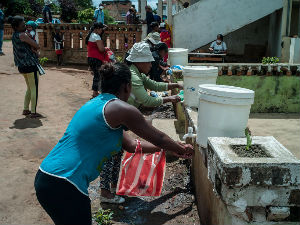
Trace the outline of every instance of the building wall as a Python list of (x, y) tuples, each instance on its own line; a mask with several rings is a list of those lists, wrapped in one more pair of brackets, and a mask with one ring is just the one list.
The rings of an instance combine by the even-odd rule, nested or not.
[(116, 21), (126, 21), (126, 14), (129, 9), (132, 5), (130, 1), (122, 2), (106, 1), (108, 2), (103, 2), (104, 6), (104, 8), (108, 10), (109, 11), (109, 15), (113, 17)]
[[(231, 0), (229, 5), (227, 0), (202, 0), (197, 3), (192, 5), (186, 9), (179, 12), (173, 18), (173, 42), (175, 47), (187, 48), (191, 51), (196, 49), (214, 40), (218, 33), (229, 34), (255, 21), (268, 15), (278, 9), (282, 8), (282, 0), (272, 0), (272, 4), (270, 4), (269, 0), (253, 0), (249, 1)], [(265, 35), (269, 31), (264, 31)]]

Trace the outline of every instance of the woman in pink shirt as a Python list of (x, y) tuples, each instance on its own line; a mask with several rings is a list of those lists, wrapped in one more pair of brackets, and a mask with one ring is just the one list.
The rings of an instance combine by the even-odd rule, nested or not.
[(94, 24), (91, 28), (89, 33), (87, 36), (85, 41), (86, 41), (88, 53), (88, 63), (94, 75), (92, 88), (93, 92), (92, 97), (93, 98), (99, 95), (99, 89), (100, 75), (99, 70), (101, 66), (105, 61), (107, 62), (109, 61), (108, 56), (105, 49), (103, 41), (100, 36), (103, 32), (103, 30), (105, 26), (100, 22), (96, 23), (94, 23)]

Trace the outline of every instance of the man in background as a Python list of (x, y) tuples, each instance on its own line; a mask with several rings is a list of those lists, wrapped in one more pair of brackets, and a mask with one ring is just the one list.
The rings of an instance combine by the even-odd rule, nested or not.
[(94, 16), (95, 22), (102, 22), (100, 23), (104, 24), (104, 12), (103, 10), (104, 8), (102, 4), (99, 4), (99, 8), (96, 9), (94, 13)]
[(52, 23), (52, 15), (50, 6), (52, 2), (50, 0), (46, 0), (45, 3), (45, 5), (42, 11), (44, 23)]
[(146, 11), (146, 15), (147, 31), (147, 35), (152, 31), (151, 27), (151, 23), (154, 22), (155, 22), (154, 15), (153, 17), (152, 9), (151, 7), (147, 5), (148, 6), (145, 6)]
[(4, 14), (2, 10), (2, 3), (0, 3), (0, 56), (4, 55), (4, 54), (2, 50), (3, 41), (4, 31)]

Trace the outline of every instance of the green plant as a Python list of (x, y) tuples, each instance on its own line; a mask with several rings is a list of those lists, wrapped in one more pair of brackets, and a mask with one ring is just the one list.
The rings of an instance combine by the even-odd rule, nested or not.
[(262, 64), (275, 64), (279, 62), (279, 58), (277, 57), (263, 57), (262, 62)]
[(249, 128), (248, 127), (245, 129), (245, 133), (247, 140), (246, 150), (249, 150), (250, 146), (251, 148), (252, 141), (251, 132)]
[(87, 8), (89, 9), (85, 9), (78, 12), (78, 22), (81, 23), (87, 23), (89, 24), (93, 22), (94, 18), (94, 9), (92, 8)]
[(119, 62), (123, 62), (123, 57), (121, 56), (116, 56), (116, 61)]
[(101, 208), (100, 208), (96, 214), (94, 216), (95, 221), (99, 224), (97, 225), (108, 225), (112, 224), (113, 212), (109, 209), (105, 210)]
[(113, 17), (109, 15), (109, 11), (105, 9), (103, 10), (104, 12), (104, 23), (107, 24), (114, 24), (115, 22), (115, 21)]
[(47, 57), (43, 57), (39, 59), (40, 64), (43, 65), (49, 60)]

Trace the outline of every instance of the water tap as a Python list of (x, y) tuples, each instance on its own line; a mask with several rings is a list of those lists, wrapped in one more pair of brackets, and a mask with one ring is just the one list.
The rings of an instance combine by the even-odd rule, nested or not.
[(192, 138), (197, 136), (197, 134), (193, 134), (193, 127), (188, 127), (188, 133), (183, 136), (183, 140), (186, 140), (187, 137), (191, 137)]

